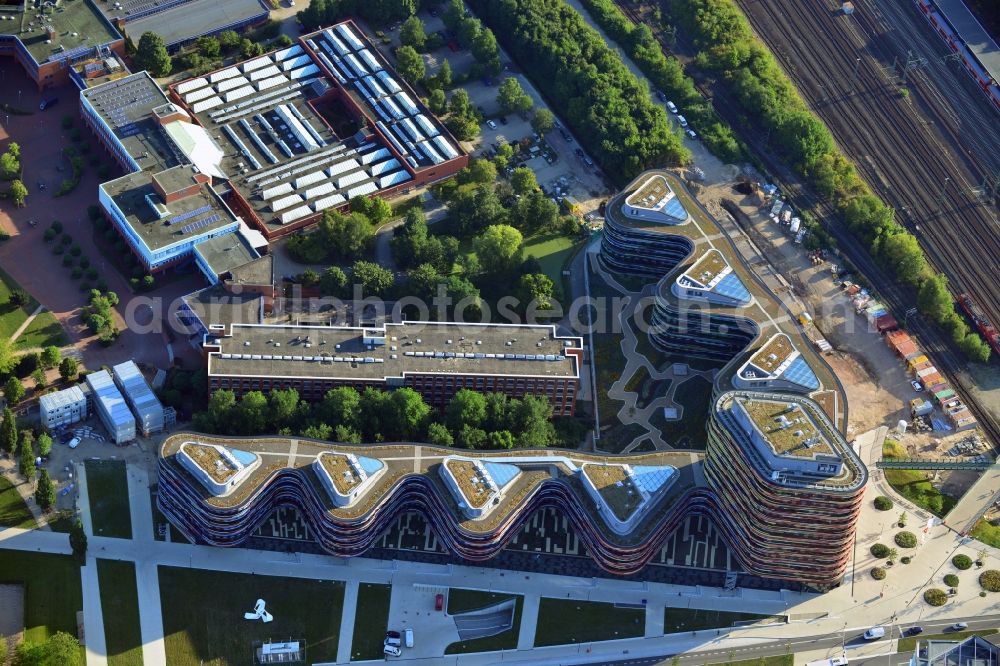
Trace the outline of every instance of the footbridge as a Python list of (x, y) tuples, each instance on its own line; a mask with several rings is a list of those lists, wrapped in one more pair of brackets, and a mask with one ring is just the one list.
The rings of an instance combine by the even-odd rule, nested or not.
[(977, 456), (966, 458), (887, 458), (876, 461), (876, 467), (880, 469), (934, 470), (985, 470), (993, 468), (1000, 468), (1000, 459), (989, 456)]

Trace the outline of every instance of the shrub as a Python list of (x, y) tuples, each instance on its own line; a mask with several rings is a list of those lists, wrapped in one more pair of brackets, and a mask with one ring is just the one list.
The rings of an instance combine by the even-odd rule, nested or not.
[(50, 228), (54, 230), (55, 233), (61, 233), (63, 229), (63, 226), (61, 222), (56, 220), (51, 223)]
[(877, 580), (881, 580), (885, 579), (887, 574), (885, 569), (881, 567), (873, 567), (870, 572), (873, 579)]
[(893, 503), (891, 499), (885, 496), (879, 496), (874, 499), (874, 506), (877, 510), (882, 511), (887, 511), (893, 509)]
[(895, 535), (894, 540), (897, 545), (903, 548), (915, 548), (917, 544), (917, 538), (912, 532), (906, 531), (900, 531)]
[(79, 256), (82, 252), (82, 250), (79, 245), (75, 244), (73, 244), (70, 249), (70, 254), (74, 256), (75, 257)]
[(957, 587), (959, 584), (959, 577), (954, 574), (946, 574), (943, 579), (945, 584), (949, 587)]
[(72, 237), (67, 233), (63, 233), (60, 238), (60, 243), (64, 245), (70, 245), (72, 242)]
[(905, 556), (899, 559), (902, 564), (909, 564), (911, 561), (911, 557), (907, 556)]
[(65, 247), (57, 244), (58, 245), (54, 245), (52, 250), (54, 254), (59, 255), (63, 254), (64, 250), (65, 252)]
[(96, 289), (102, 292), (108, 292), (108, 286), (106, 282), (102, 279), (97, 282), (95, 286)]
[(872, 545), (870, 549), (872, 556), (878, 559), (883, 559), (887, 557), (890, 551), (889, 547), (881, 543), (877, 543)]
[(927, 589), (923, 595), (926, 603), (935, 607), (944, 605), (947, 601), (948, 596), (945, 591), (935, 588)]
[(1000, 591), (1000, 571), (996, 570), (987, 570), (979, 575), (979, 583), (986, 591), (995, 592)]
[(972, 567), (972, 560), (968, 555), (960, 554), (956, 555), (952, 558), (952, 563), (957, 569), (962, 570), (966, 570)]
[(74, 267), (71, 272), (71, 277), (74, 279), (79, 279), (82, 275), (82, 270), (78, 267)]
[(84, 255), (79, 258), (79, 266), (84, 269), (88, 268), (90, 265), (90, 261), (88, 257)]
[(43, 235), (45, 242), (51, 242), (55, 238), (56, 234), (55, 230), (51, 228), (46, 229)]
[(97, 279), (98, 275), (98, 271), (91, 267), (86, 270), (86, 275), (88, 280), (93, 281)]
[(68, 267), (72, 266), (74, 262), (74, 258), (71, 255), (67, 254), (63, 256), (62, 264), (64, 267)]

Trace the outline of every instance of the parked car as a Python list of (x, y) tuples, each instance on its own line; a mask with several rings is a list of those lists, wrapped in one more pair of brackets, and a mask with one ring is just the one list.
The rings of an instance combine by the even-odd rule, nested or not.
[(914, 626), (906, 629), (901, 633), (905, 637), (914, 636), (918, 635), (923, 632), (923, 627), (919, 626)]
[(398, 657), (401, 656), (402, 652), (401, 648), (399, 646), (389, 645), (384, 645), (384, 654), (386, 655)]
[(952, 625), (945, 630), (948, 631), (960, 631), (968, 629), (968, 624), (964, 622), (959, 622)]
[(584, 159), (584, 163), (589, 167), (594, 167), (594, 164), (590, 157), (585, 157)]
[(414, 634), (412, 628), (406, 628), (404, 631), (405, 644), (407, 648), (413, 648), (414, 644)]
[(686, 119), (683, 115), (678, 115), (677, 118), (680, 125), (685, 128), (689, 125)]
[(39, 103), (39, 110), (43, 111), (57, 104), (60, 98), (57, 97), (50, 98), (44, 99)]
[(444, 607), (444, 594), (438, 593), (435, 598), (435, 611), (442, 611)]
[(864, 640), (868, 641), (880, 639), (885, 636), (885, 631), (884, 627), (879, 626), (873, 627), (866, 630), (863, 636)]
[(671, 113), (676, 114), (678, 113), (678, 110), (675, 104), (671, 101), (666, 101), (666, 105), (668, 109)]
[(384, 643), (386, 645), (392, 645), (397, 647), (402, 644), (401, 639), (401, 634), (397, 631), (391, 630), (386, 632)]
[(662, 91), (657, 90), (656, 93), (657, 96), (660, 101), (664, 102), (668, 101), (665, 95)]
[(572, 137), (568, 131), (560, 127), (559, 131), (564, 140), (568, 142), (572, 141)]
[(584, 157), (584, 153), (581, 148), (577, 147), (579, 148), (575, 148), (574, 152), (578, 157), (582, 158)]
[(486, 121), (487, 126), (492, 130), (496, 130), (498, 127), (496, 123), (491, 119)]
[(81, 437), (73, 437), (68, 443), (68, 447), (71, 449), (75, 449), (79, 445), (81, 441)]
[(697, 139), (698, 137), (697, 133), (693, 130), (689, 128), (685, 132), (688, 137), (692, 139)]
[(919, 393), (924, 391), (924, 389), (922, 385), (916, 380), (911, 380), (910, 384), (914, 390), (914, 391)]
[(499, 118), (500, 124), (505, 125), (507, 124), (507, 120), (506, 116), (500, 116)]

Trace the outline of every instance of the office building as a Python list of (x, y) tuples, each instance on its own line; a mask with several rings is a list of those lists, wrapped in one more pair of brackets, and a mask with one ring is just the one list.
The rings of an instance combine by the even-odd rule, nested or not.
[(43, 427), (50, 429), (58, 429), (83, 420), (87, 417), (88, 412), (86, 396), (79, 386), (73, 386), (66, 389), (42, 395), (39, 400), (40, 420)]

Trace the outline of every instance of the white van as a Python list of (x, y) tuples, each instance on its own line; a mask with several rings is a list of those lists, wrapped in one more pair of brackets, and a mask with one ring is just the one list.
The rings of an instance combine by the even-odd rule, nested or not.
[(414, 644), (414, 636), (412, 628), (406, 628), (404, 631), (404, 636), (405, 644), (407, 648), (413, 648)]
[(666, 101), (666, 106), (671, 113), (673, 114), (677, 114), (678, 110), (676, 106), (673, 102), (670, 101)]
[(885, 635), (885, 631), (884, 627), (879, 626), (877, 627), (873, 627), (867, 630), (863, 635), (864, 639), (868, 641), (882, 639)]
[(678, 115), (677, 118), (678, 121), (681, 126), (686, 128), (688, 125), (688, 123), (686, 119), (683, 115)]

